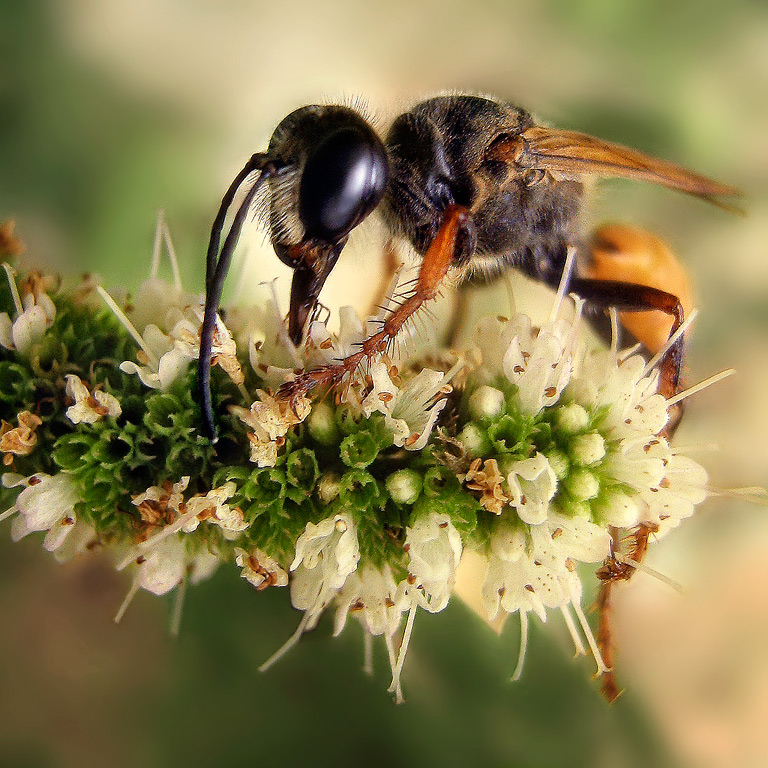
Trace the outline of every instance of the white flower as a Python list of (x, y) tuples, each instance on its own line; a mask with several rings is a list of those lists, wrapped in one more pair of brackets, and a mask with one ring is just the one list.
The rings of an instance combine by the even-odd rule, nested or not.
[(621, 361), (609, 350), (593, 350), (585, 353), (578, 362), (568, 393), (579, 403), (594, 410), (605, 409), (605, 416), (601, 427), (609, 439), (620, 439), (659, 433), (668, 421), (666, 401), (658, 392), (658, 373), (643, 376), (646, 363), (640, 355), (633, 355)]
[(386, 564), (380, 568), (367, 564), (349, 575), (336, 598), (336, 610), (334, 635), (339, 635), (344, 627), (348, 616), (351, 615), (361, 623), (366, 633), (373, 636), (383, 635), (388, 638), (392, 637), (400, 625), (403, 608), (402, 595), (398, 595), (398, 587), (392, 575), (390, 567)]
[(155, 546), (145, 555), (140, 556), (137, 560), (136, 567), (135, 583), (141, 588), (154, 594), (161, 595), (165, 594), (178, 585), (185, 576), (187, 564), (187, 556), (184, 542), (180, 536), (169, 536)]
[(123, 412), (117, 399), (110, 394), (100, 390), (96, 390), (92, 393), (77, 375), (69, 374), (66, 378), (66, 395), (75, 402), (66, 411), (66, 415), (74, 424), (83, 423), (92, 424), (100, 420), (105, 416), (116, 418)]
[(541, 523), (546, 520), (549, 508), (549, 503), (554, 496), (557, 489), (557, 478), (547, 458), (542, 453), (538, 453), (531, 458), (515, 461), (507, 477), (507, 482), (510, 492), (510, 502), (523, 522), (533, 525)]
[(569, 612), (569, 606), (574, 609), (600, 669), (605, 669), (595, 640), (587, 623), (580, 605), (582, 587), (576, 571), (576, 562), (599, 562), (610, 554), (610, 535), (606, 529), (582, 519), (551, 513), (546, 522), (521, 529), (501, 520), (497, 523), (493, 532), (485, 577), (481, 587), (482, 602), (488, 619), (492, 622), (501, 611), (507, 614), (519, 612), (524, 637), (521, 643), (521, 653), (515, 677), (519, 676), (525, 651), (525, 638), (527, 634), (527, 613), (532, 610), (545, 622), (548, 609), (562, 609), (578, 651), (584, 651)]
[(81, 500), (74, 479), (69, 475), (61, 472), (52, 476), (40, 472), (27, 478), (8, 473), (3, 476), (3, 486), (8, 487), (25, 486), (17, 498), (14, 506), (3, 515), (18, 513), (14, 518), (11, 529), (12, 541), (17, 541), (35, 531), (49, 531), (43, 544), (47, 550), (53, 551), (61, 547), (64, 541), (74, 528), (77, 521), (74, 507)]
[(259, 389), (260, 400), (254, 402), (249, 410), (238, 406), (233, 406), (229, 409), (252, 429), (248, 436), (251, 443), (251, 461), (262, 467), (275, 466), (278, 448), (284, 444), (284, 437), (290, 428), (306, 419), (311, 411), (311, 401), (302, 395), (292, 403), (286, 400), (281, 400)]
[(176, 345), (171, 337), (163, 333), (157, 326), (151, 324), (146, 326), (141, 336), (143, 344), (137, 355), (142, 366), (128, 360), (120, 364), (120, 369), (125, 373), (138, 375), (143, 384), (150, 388), (164, 391), (168, 389), (174, 381), (186, 372), (190, 362), (196, 357), (187, 345), (182, 344)]
[(237, 546), (235, 549), (236, 563), (241, 569), (241, 577), (244, 578), (258, 590), (262, 590), (270, 586), (282, 587), (288, 584), (288, 575), (278, 562), (260, 549), (256, 548), (251, 553)]
[(406, 536), (405, 547), (409, 557), (409, 576), (404, 586), (405, 591), (418, 601), (419, 606), (431, 612), (441, 612), (448, 603), (455, 579), (455, 573), (461, 557), (462, 544), (460, 535), (447, 514), (431, 513), (418, 518), (412, 527), (406, 527)]
[(349, 514), (343, 513), (325, 519), (317, 524), (309, 522), (296, 543), (295, 556), (290, 568), (292, 574), (290, 584), (291, 601), (294, 607), (305, 613), (297, 629), (288, 641), (260, 667), (261, 672), (266, 670), (296, 644), (304, 632), (315, 627), (324, 609), (344, 585), (348, 577), (356, 570), (360, 557), (356, 525)]
[(370, 374), (373, 384), (373, 389), (362, 402), (362, 410), (367, 418), (376, 412), (384, 414), (386, 428), (392, 432), (394, 444), (412, 450), (420, 450), (424, 448), (439, 414), (446, 402), (445, 398), (435, 400), (457, 369), (447, 373), (424, 368), (415, 376), (408, 379), (399, 387), (393, 382), (387, 365), (380, 360), (371, 364)]
[(46, 331), (53, 323), (56, 313), (55, 305), (48, 295), (44, 292), (45, 278), (35, 277), (33, 273), (23, 288), (23, 295), (19, 298), (11, 268), (6, 265), (9, 283), (17, 305), (17, 313), (13, 321), (6, 312), (0, 313), (0, 346), (16, 352), (25, 357), (29, 355), (33, 345), (40, 341)]
[[(175, 321), (169, 333), (165, 333), (155, 324), (147, 324), (140, 335), (113, 303), (107, 303), (140, 343), (141, 348), (137, 354), (141, 366), (129, 360), (121, 363), (120, 368), (123, 372), (138, 375), (143, 384), (150, 388), (166, 391), (172, 383), (187, 371), (190, 362), (199, 358), (200, 332), (203, 316), (200, 306), (186, 307), (184, 314), (172, 306), (167, 313), (167, 318)], [(236, 346), (231, 334), (217, 314), (212, 343), (212, 363), (221, 365), (236, 385), (242, 385), (244, 378), (236, 354)]]
[(531, 329), (530, 319), (525, 316), (515, 317), (516, 333), (503, 357), (503, 371), (509, 381), (517, 386), (520, 405), (525, 413), (535, 416), (543, 407), (557, 403), (561, 393), (570, 380), (576, 327), (578, 319), (572, 323), (564, 320), (549, 323), (538, 330)]
[(231, 507), (224, 502), (236, 492), (236, 484), (232, 481), (213, 489), (206, 494), (197, 494), (191, 497), (186, 503), (185, 516), (189, 520), (181, 529), (187, 533), (196, 530), (200, 522), (204, 521), (220, 526), (224, 532), (233, 533), (245, 530), (248, 526), (243, 517), (242, 511), (236, 507)]

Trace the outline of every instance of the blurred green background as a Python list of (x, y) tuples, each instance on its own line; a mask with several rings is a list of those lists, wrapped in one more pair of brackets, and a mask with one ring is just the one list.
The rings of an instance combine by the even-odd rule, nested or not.
[[(363, 96), (382, 121), (422, 96), (446, 89), (486, 92), (518, 102), (552, 122), (637, 146), (744, 188), (749, 217), (743, 220), (662, 189), (617, 182), (599, 187), (589, 220), (619, 219), (651, 227), (672, 244), (691, 271), (702, 311), (685, 374), (691, 382), (730, 365), (741, 375), (693, 402), (678, 441), (720, 448), (695, 455), (711, 471), (713, 487), (768, 484), (768, 6), (759, 0), (648, 2), (391, 1), (384, 3), (211, 0), (0, 0), (0, 219), (14, 217), (31, 265), (47, 264), (67, 274), (97, 271), (108, 285), (135, 289), (148, 268), (157, 207), (166, 209), (187, 288), (200, 290), (207, 231), (223, 190), (251, 152), (264, 148), (274, 125), (295, 106), (320, 100)], [(599, 698), (589, 660), (575, 661), (556, 615), (547, 627), (534, 626), (524, 680), (508, 684), (518, 645), (514, 621), (499, 639), (458, 602), (438, 617), (419, 616), (404, 676), (407, 705), (394, 707), (385, 691), (388, 678), (381, 648), (373, 681), (362, 675), (362, 641), (355, 625), (333, 641), (328, 620), (265, 676), (256, 670), (299, 621), (283, 591), (256, 594), (231, 570), (188, 592), (181, 639), (166, 638), (166, 601), (141, 594), (119, 628), (110, 622), (128, 584), (103, 561), (87, 560), (60, 568), (31, 540), (0, 544), (0, 766), (187, 766), (229, 764), (580, 766), (768, 766), (768, 527), (765, 510), (728, 500), (712, 500), (697, 517), (656, 547), (649, 562), (689, 587), (684, 598), (641, 576), (618, 596), (619, 675), (629, 692), (610, 708)], [(346, 291), (341, 262), (336, 291)]]

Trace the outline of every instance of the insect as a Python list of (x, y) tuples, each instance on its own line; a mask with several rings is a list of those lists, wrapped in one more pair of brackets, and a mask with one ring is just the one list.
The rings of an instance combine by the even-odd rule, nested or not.
[[(413, 314), (436, 296), (449, 269), (463, 279), (491, 280), (512, 266), (553, 287), (560, 283), (569, 247), (580, 245), (578, 226), (585, 182), (589, 176), (618, 177), (654, 182), (720, 204), (718, 198), (737, 194), (737, 189), (643, 153), (581, 133), (539, 126), (527, 111), (503, 101), (457, 93), (428, 99), (394, 119), (383, 140), (359, 112), (344, 106), (305, 106), (289, 114), (275, 129), (266, 152), (253, 155), (226, 192), (213, 225), (207, 254), (205, 315), (201, 333), (198, 386), (205, 430), (210, 439), (217, 439), (210, 388), (212, 338), (223, 285), (243, 223), (259, 191), (266, 187), (266, 209), (272, 244), (279, 259), (294, 269), (287, 326), (290, 338), (298, 345), (324, 285), (353, 229), (375, 210), (381, 213), (392, 237), (406, 239), (422, 258), (419, 275), (412, 290), (384, 321), (379, 332), (364, 340), (358, 352), (336, 363), (302, 373), (282, 387), (277, 396), (293, 398), (323, 386), (336, 384), (365, 360), (385, 350)], [(575, 275), (568, 288), (583, 298), (589, 310), (660, 310), (673, 318), (671, 334), (683, 323), (683, 307), (675, 294), (654, 287), (613, 279), (597, 279)], [(661, 364), (660, 390), (668, 395), (677, 389), (682, 359), (682, 337), (667, 351)], [(255, 179), (235, 214), (222, 247), (221, 240), (225, 220), (238, 190), (255, 174)]]

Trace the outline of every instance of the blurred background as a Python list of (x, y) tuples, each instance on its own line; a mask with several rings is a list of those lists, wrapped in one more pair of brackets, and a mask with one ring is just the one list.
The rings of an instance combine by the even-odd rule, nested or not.
[[(678, 441), (695, 445), (716, 489), (768, 484), (768, 5), (757, 0), (640, 0), (421, 2), (394, 0), (383, 3), (222, 0), (0, 0), (0, 220), (13, 217), (28, 261), (70, 274), (98, 271), (107, 286), (135, 289), (148, 270), (157, 208), (166, 210), (187, 289), (201, 290), (208, 228), (224, 190), (250, 154), (265, 147), (272, 129), (287, 112), (308, 102), (363, 97), (380, 124), (421, 97), (446, 89), (485, 92), (519, 103), (553, 123), (635, 146), (743, 188), (749, 216), (741, 219), (666, 190), (621, 182), (600, 185), (591, 205), (590, 224), (615, 219), (650, 227), (670, 243), (691, 272), (701, 313), (690, 348), (686, 378), (692, 382), (732, 365), (740, 374), (693, 401)], [(458, 602), (438, 616), (418, 618), (405, 672), (406, 706), (392, 705), (382, 648), (373, 680), (362, 675), (362, 642), (355, 626), (333, 641), (328, 620), (265, 676), (256, 668), (293, 630), (299, 618), (281, 591), (256, 594), (231, 570), (188, 592), (180, 640), (167, 639), (167, 601), (140, 594), (119, 628), (110, 620), (129, 585), (98, 558), (58, 567), (31, 537), (12, 547), (0, 531), (0, 766), (189, 766), (219, 764), (408, 765), (625, 766), (768, 766), (768, 511), (733, 499), (715, 498), (652, 550), (648, 562), (688, 588), (683, 597), (641, 574), (617, 594), (618, 675), (628, 692), (610, 708), (600, 699), (589, 660), (576, 660), (557, 620), (534, 628), (523, 681), (508, 684), (517, 653), (517, 631), (512, 625), (498, 638)], [(331, 304), (356, 298), (349, 275), (371, 266), (362, 249), (344, 256), (323, 299)], [(253, 233), (242, 294), (276, 267)]]

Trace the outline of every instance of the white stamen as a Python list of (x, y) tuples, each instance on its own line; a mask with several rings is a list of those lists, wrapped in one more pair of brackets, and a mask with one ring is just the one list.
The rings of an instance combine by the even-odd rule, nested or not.
[(364, 626), (363, 629), (363, 643), (364, 655), (363, 672), (369, 676), (373, 676), (373, 658), (372, 635)]
[(174, 522), (166, 526), (155, 535), (136, 545), (133, 551), (121, 561), (117, 565), (116, 570), (121, 571), (137, 558), (139, 554), (142, 554), (155, 547), (171, 535), (179, 531), (185, 525), (199, 513), (194, 509), (177, 518)]
[(279, 306), (279, 302), (275, 285), (276, 279), (269, 283), (273, 299), (272, 305), (276, 314), (277, 326), (278, 335), (282, 344), (290, 353), (293, 361), (294, 367), (299, 368), (303, 368), (304, 364), (299, 355), (295, 346), (289, 337), (287, 331)]
[(418, 606), (416, 599), (413, 599), (409, 612), (403, 636), (398, 654), (397, 661), (393, 674), (392, 682), (388, 690), (396, 694), (396, 703), (401, 704), (404, 700), (402, 694), (401, 681), (400, 679), (405, 658), (409, 645), (413, 627), (415, 616)]
[(720, 451), (723, 447), (717, 443), (701, 443), (699, 444), (680, 444), (682, 445), (674, 444), (673, 449), (674, 453), (683, 455), (685, 454), (701, 452), (703, 451), (710, 452)]
[(667, 404), (668, 408), (685, 399), (735, 374), (735, 369), (727, 369), (714, 375), (668, 399)]
[(575, 260), (576, 252), (576, 248), (569, 246), (563, 271), (549, 318), (549, 323), (553, 323), (557, 320), (561, 307), (563, 299), (566, 293), (571, 277)]
[(519, 610), (520, 622), (520, 645), (517, 663), (511, 679), (512, 683), (518, 681), (522, 674), (527, 647), (528, 639), (528, 620), (527, 611)]
[(646, 377), (650, 372), (659, 362), (678, 340), (688, 329), (696, 319), (698, 315), (698, 310), (694, 309), (689, 316), (669, 338), (665, 344), (651, 359), (646, 365), (640, 377)]
[(611, 327), (611, 343), (610, 347), (611, 355), (615, 357), (619, 346), (620, 327), (618, 319), (618, 310), (614, 307), (610, 307), (609, 312)]
[(716, 488), (709, 486), (707, 490), (709, 496), (714, 496), (728, 498), (745, 501), (762, 506), (768, 506), (768, 491), (761, 487), (725, 488)]
[(391, 279), (381, 305), (376, 316), (377, 320), (384, 320), (388, 315), (390, 311), (389, 308), (390, 304), (394, 298), (397, 290), (400, 276), (404, 266), (401, 262), (397, 267)]
[(17, 506), (13, 506), (7, 510), (0, 515), (0, 522), (1, 522), (10, 517), (17, 512)]
[(179, 635), (186, 588), (186, 577), (183, 577), (177, 586), (174, 597), (173, 606), (169, 628), (169, 634), (172, 639), (177, 639)]
[(617, 354), (616, 358), (618, 362), (622, 362), (636, 353), (642, 348), (642, 344), (638, 343), (624, 350)]
[(139, 588), (138, 580), (134, 580), (124, 600), (114, 618), (114, 623), (120, 623), (121, 620), (136, 594)]
[(509, 317), (515, 317), (516, 314), (515, 289), (512, 277), (513, 270), (504, 270), (505, 279), (504, 279), (509, 305)]
[(143, 351), (152, 365), (156, 366), (158, 362), (156, 355), (149, 349), (141, 336), (131, 322), (113, 299), (102, 286), (97, 286), (96, 290), (113, 313)]
[(575, 652), (577, 656), (586, 654), (586, 650), (573, 619), (568, 605), (563, 605), (561, 609), (565, 622), (574, 644)]
[(630, 558), (618, 552), (614, 552), (614, 559), (618, 562), (625, 564), (635, 569), (655, 578), (681, 594), (685, 594), (685, 588), (678, 582), (665, 575), (653, 568), (645, 564)]
[(598, 674), (604, 673), (610, 671), (603, 660), (601, 654), (594, 636), (578, 600), (572, 594), (572, 605), (594, 658), (597, 665)]
[(157, 215), (156, 227), (154, 236), (151, 268), (150, 273), (150, 279), (156, 279), (158, 274), (161, 254), (162, 235), (164, 219), (164, 210), (159, 208)]
[(164, 218), (163, 219), (163, 235), (172, 271), (175, 289), (181, 290), (182, 286), (178, 261), (173, 244), (169, 227)]
[(312, 612), (309, 609), (303, 616), (296, 630), (282, 646), (268, 659), (259, 667), (259, 672), (264, 672), (283, 657), (285, 654), (297, 644), (304, 632), (309, 621), (310, 616)]
[(3, 262), (3, 268), (5, 269), (16, 312), (17, 318), (23, 311), (23, 306), (15, 280), (15, 271), (8, 262)]

